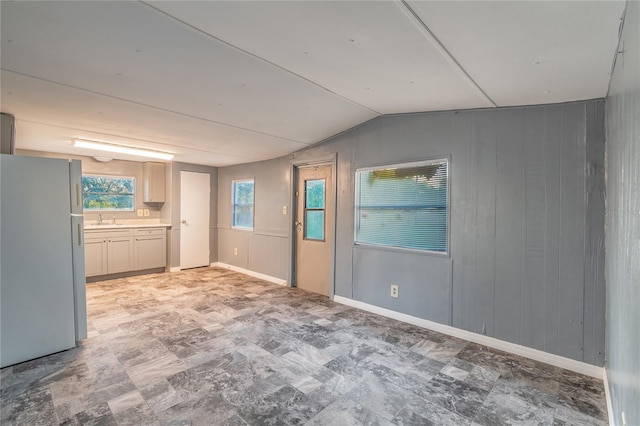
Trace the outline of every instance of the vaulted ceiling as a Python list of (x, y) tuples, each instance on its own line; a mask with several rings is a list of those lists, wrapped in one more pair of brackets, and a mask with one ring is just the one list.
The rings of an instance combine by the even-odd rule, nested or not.
[(177, 161), (219, 166), (262, 160), (288, 154), (384, 114), (553, 103), (605, 97), (618, 38), (618, 28), (624, 8), (624, 2), (571, 1), (567, 2), (406, 1), (175, 1), (119, 2), (1, 1), (1, 110), (16, 116), (17, 148), (89, 155), (99, 154), (70, 146), (74, 137), (173, 152)]

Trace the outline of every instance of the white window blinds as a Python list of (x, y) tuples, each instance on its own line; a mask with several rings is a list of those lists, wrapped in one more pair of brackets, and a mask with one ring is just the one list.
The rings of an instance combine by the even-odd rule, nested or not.
[(355, 243), (405, 248), (444, 253), (448, 253), (448, 210), (449, 206), (448, 181), (449, 162), (446, 158), (432, 161), (374, 168), (360, 169), (356, 170), (355, 233)]

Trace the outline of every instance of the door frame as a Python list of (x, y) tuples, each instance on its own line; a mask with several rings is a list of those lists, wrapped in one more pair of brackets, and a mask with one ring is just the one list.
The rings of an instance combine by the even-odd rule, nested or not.
[(331, 165), (333, 210), (333, 220), (331, 226), (327, 228), (327, 233), (332, 236), (330, 248), (329, 275), (330, 279), (329, 286), (329, 298), (333, 299), (335, 292), (335, 273), (336, 251), (336, 233), (337, 211), (337, 153), (332, 153), (327, 155), (299, 158), (290, 160), (290, 205), (291, 217), (289, 223), (290, 267), (289, 282), (290, 287), (297, 287), (297, 273), (296, 268), (297, 264), (296, 231), (295, 221), (297, 213), (297, 202), (295, 194), (298, 180), (298, 171), (300, 168), (325, 165)]

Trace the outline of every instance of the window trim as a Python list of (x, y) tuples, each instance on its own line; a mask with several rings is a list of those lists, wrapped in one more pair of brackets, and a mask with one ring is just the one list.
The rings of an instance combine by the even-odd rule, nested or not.
[[(234, 229), (244, 231), (253, 231), (255, 226), (255, 178), (248, 178), (246, 179), (236, 179), (232, 180), (231, 187), (231, 228)], [(235, 199), (235, 187), (236, 183), (245, 183), (247, 182), (251, 182), (253, 186), (253, 200), (251, 205), (252, 207), (252, 227), (240, 226), (235, 224), (235, 210), (236, 206)]]
[[(110, 178), (129, 179), (133, 181), (133, 192), (130, 194), (123, 194), (126, 195), (131, 195), (133, 198), (132, 209), (89, 209), (84, 207), (84, 197), (85, 193), (82, 189), (83, 205), (83, 211), (92, 213), (95, 212), (112, 212), (116, 213), (120, 212), (123, 213), (136, 212), (136, 201), (137, 185), (135, 176), (122, 175), (104, 174), (99, 174), (90, 173), (81, 175), (81, 187), (82, 185), (82, 179), (86, 177)], [(119, 195), (117, 194), (111, 194), (114, 195)]]
[[(357, 165), (353, 175), (354, 183), (354, 199), (353, 240), (353, 247), (386, 251), (404, 253), (451, 258), (451, 156), (441, 156), (439, 157), (434, 157), (419, 161), (406, 162), (402, 163), (385, 164), (373, 166), (359, 167)], [(432, 165), (446, 161), (447, 167), (447, 213), (446, 218), (447, 222), (446, 245), (446, 251), (439, 251), (405, 247), (362, 242), (357, 241), (357, 228), (356, 224), (358, 217), (357, 201), (359, 193), (357, 176), (359, 172), (364, 172), (400, 168), (407, 168)]]

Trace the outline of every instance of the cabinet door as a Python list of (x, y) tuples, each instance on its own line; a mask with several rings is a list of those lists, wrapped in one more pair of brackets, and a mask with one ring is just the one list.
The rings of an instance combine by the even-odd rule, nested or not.
[(165, 163), (148, 162), (143, 164), (143, 185), (144, 189), (143, 198), (143, 202), (148, 203), (164, 203), (166, 190), (165, 185)]
[(108, 274), (131, 271), (133, 270), (133, 241), (132, 237), (114, 237), (109, 239), (108, 246)]
[(166, 240), (164, 235), (160, 236), (136, 237), (135, 242), (135, 270), (140, 270), (164, 267), (166, 266)]
[(106, 238), (95, 238), (93, 239), (89, 238), (84, 241), (85, 257), (85, 276), (90, 277), (104, 275), (108, 273), (107, 258), (107, 242)]

